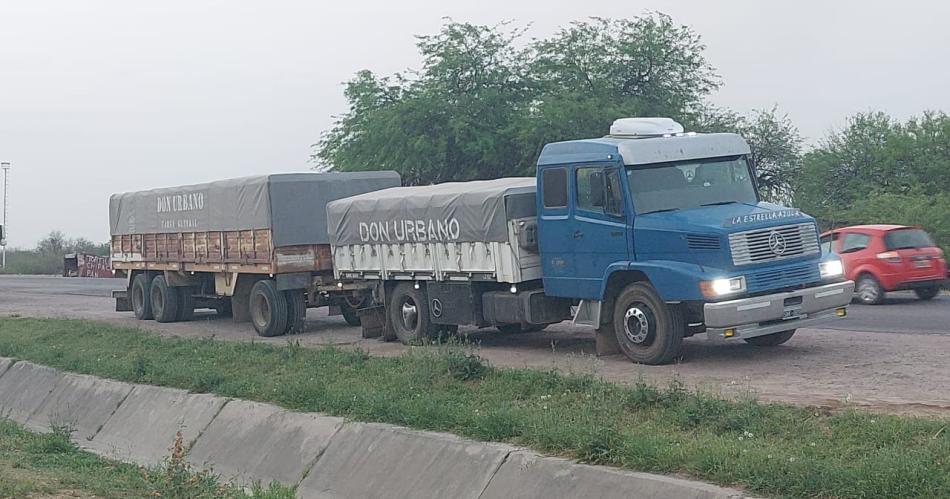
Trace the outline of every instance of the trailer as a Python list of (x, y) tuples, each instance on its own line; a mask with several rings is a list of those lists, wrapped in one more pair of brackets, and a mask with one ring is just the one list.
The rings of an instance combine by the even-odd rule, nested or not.
[(112, 269), (127, 278), (127, 288), (113, 292), (118, 311), (133, 311), (137, 319), (170, 322), (190, 319), (195, 308), (212, 308), (239, 321), (251, 321), (260, 336), (274, 336), (301, 329), (307, 307), (331, 306), (343, 312), (349, 322), (356, 324), (355, 303), (347, 299), (346, 293), (335, 293), (331, 298), (327, 288), (334, 288), (332, 261), (326, 222), (326, 204), (332, 200), (400, 185), (400, 177), (394, 172), (273, 174), (113, 195), (110, 200), (111, 249)]

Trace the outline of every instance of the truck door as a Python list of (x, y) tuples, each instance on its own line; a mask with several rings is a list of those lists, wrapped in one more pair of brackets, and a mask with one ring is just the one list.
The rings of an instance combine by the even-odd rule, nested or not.
[(628, 250), (629, 228), (626, 222), (619, 168), (602, 165), (574, 167), (573, 197), (574, 204), (571, 216), (571, 235), (575, 264), (576, 298), (600, 300), (606, 271), (611, 264), (630, 260)]
[(565, 166), (555, 166), (542, 168), (539, 174), (539, 245), (545, 294), (552, 296), (575, 297), (577, 290), (577, 282), (575, 278), (575, 259), (573, 253), (573, 223), (569, 215), (569, 192), (568, 182), (570, 168)]

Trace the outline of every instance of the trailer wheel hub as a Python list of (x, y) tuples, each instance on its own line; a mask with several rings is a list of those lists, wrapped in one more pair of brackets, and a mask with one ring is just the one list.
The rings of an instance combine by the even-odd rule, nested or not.
[(648, 314), (636, 304), (627, 309), (624, 318), (624, 330), (627, 337), (632, 343), (641, 344), (647, 340), (650, 332), (650, 322)]
[(417, 306), (411, 298), (407, 297), (404, 301), (401, 308), (404, 329), (411, 331), (415, 330), (418, 320), (418, 313)]

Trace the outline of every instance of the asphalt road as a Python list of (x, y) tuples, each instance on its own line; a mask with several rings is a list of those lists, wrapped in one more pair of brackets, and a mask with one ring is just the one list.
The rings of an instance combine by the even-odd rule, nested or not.
[[(874, 306), (863, 305), (856, 302), (849, 307), (849, 317), (835, 322), (820, 328), (844, 331), (950, 335), (950, 294), (945, 292), (930, 301), (919, 301), (911, 291), (888, 293), (885, 303)], [(66, 278), (43, 276), (0, 276), (0, 300), (11, 293), (34, 297), (70, 295), (96, 297), (111, 297), (111, 291), (125, 286), (124, 280), (107, 279)], [(49, 302), (32, 303), (31, 307), (46, 308), (55, 304), (55, 297)]]
[[(850, 306), (850, 316), (822, 329), (801, 329), (789, 343), (776, 348), (758, 348), (738, 340), (711, 340), (702, 335), (685, 340), (683, 359), (666, 367), (631, 364), (624, 356), (595, 357), (592, 330), (563, 323), (537, 333), (506, 335), (487, 329), (463, 328), (462, 332), (477, 344), (475, 351), (495, 366), (555, 369), (563, 372), (589, 374), (625, 384), (642, 380), (664, 385), (675, 379), (700, 390), (728, 397), (752, 395), (762, 399), (832, 408), (852, 406), (893, 413), (932, 414), (950, 415), (950, 391), (945, 389), (950, 379), (950, 296), (944, 294), (929, 302), (916, 301), (912, 294), (896, 293), (882, 306)], [(292, 339), (304, 346), (335, 345), (347, 348), (356, 346), (374, 355), (397, 355), (411, 349), (397, 343), (361, 338), (360, 329), (347, 326), (341, 317), (329, 317), (325, 309), (309, 309), (304, 332), (292, 337), (259, 338), (249, 324), (216, 317), (212, 311), (197, 311), (195, 321), (163, 324), (152, 321), (136, 321), (131, 313), (114, 313), (110, 291), (125, 285), (122, 280), (46, 277), (0, 276), (0, 315), (82, 318), (141, 328), (162, 335), (283, 344)]]

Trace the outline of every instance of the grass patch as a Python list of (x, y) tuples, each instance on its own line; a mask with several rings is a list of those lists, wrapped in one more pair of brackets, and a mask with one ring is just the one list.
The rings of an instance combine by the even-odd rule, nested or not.
[(18, 425), (6, 419), (0, 419), (0, 498), (49, 497), (153, 497), (219, 499), (246, 498), (269, 499), (293, 499), (293, 491), (275, 484), (266, 488), (257, 485), (247, 492), (241, 488), (219, 483), (213, 474), (193, 471), (185, 462), (180, 440), (162, 466), (150, 469), (103, 459), (79, 449), (74, 445), (67, 428), (54, 428), (52, 432), (40, 434), (28, 432)]
[(646, 471), (684, 474), (725, 485), (739, 485), (754, 493), (786, 497), (950, 497), (950, 428), (950, 420), (879, 415), (856, 411), (828, 414), (811, 409), (747, 401), (728, 401), (689, 391), (677, 382), (663, 389), (640, 383), (628, 387), (612, 384), (587, 376), (570, 376), (535, 370), (493, 368), (464, 348), (429, 347), (393, 358), (370, 357), (364, 351), (333, 348), (306, 349), (292, 343), (287, 346), (160, 337), (135, 329), (74, 320), (0, 318), (0, 354), (75, 372), (273, 403), (287, 408), (454, 433), (479, 440), (504, 441), (590, 462)]

